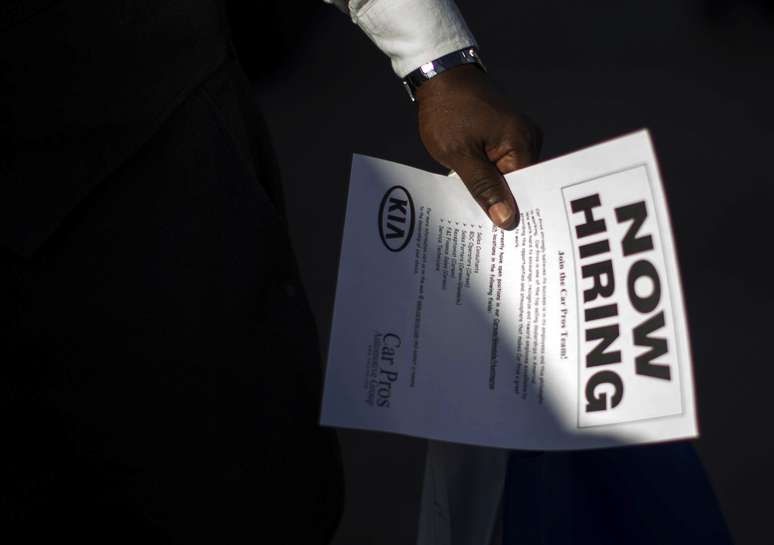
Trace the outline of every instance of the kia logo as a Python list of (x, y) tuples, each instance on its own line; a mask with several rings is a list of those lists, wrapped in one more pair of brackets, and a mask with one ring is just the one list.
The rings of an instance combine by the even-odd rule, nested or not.
[(411, 197), (404, 187), (397, 185), (389, 189), (382, 199), (379, 211), (379, 232), (382, 242), (388, 250), (395, 252), (403, 250), (408, 244), (411, 239), (414, 230), (415, 214), (414, 205)]

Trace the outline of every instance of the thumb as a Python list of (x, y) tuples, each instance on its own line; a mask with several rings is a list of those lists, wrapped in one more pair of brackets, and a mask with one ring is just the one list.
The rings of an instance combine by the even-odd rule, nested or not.
[(497, 226), (504, 229), (511, 230), (517, 226), (519, 221), (519, 211), (515, 201), (502, 175), (494, 164), (482, 155), (481, 157), (471, 156), (459, 158), (452, 167), (460, 177), (474, 198)]

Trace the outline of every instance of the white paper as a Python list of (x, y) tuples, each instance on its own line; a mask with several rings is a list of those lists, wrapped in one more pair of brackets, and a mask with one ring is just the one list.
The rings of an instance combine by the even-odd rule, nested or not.
[(506, 179), (521, 209), (521, 222), (515, 231), (495, 229), (459, 180), (356, 154), (353, 159), (321, 418), (322, 425), (385, 431), (447, 441), (516, 449), (583, 449), (695, 437), (697, 433), (690, 351), (682, 294), (667, 207), (648, 132), (642, 131), (509, 174)]

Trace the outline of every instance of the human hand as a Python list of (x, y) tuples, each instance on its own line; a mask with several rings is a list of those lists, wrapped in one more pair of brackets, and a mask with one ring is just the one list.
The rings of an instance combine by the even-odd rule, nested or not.
[(527, 166), (537, 160), (542, 142), (542, 134), (539, 128), (529, 119), (512, 111), (505, 99), (498, 93), (484, 72), (475, 66), (467, 65), (448, 70), (424, 82), (416, 91), (420, 137), (431, 156), (440, 163), (458, 174), (472, 195), (496, 225), (504, 229), (514, 229), (520, 220), (518, 207), (502, 175)]

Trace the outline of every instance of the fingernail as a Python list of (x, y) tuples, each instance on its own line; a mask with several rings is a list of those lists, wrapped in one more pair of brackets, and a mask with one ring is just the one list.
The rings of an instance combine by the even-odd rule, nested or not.
[(496, 225), (502, 228), (506, 228), (510, 225), (513, 215), (513, 209), (504, 202), (498, 202), (491, 206), (488, 211), (489, 216)]

